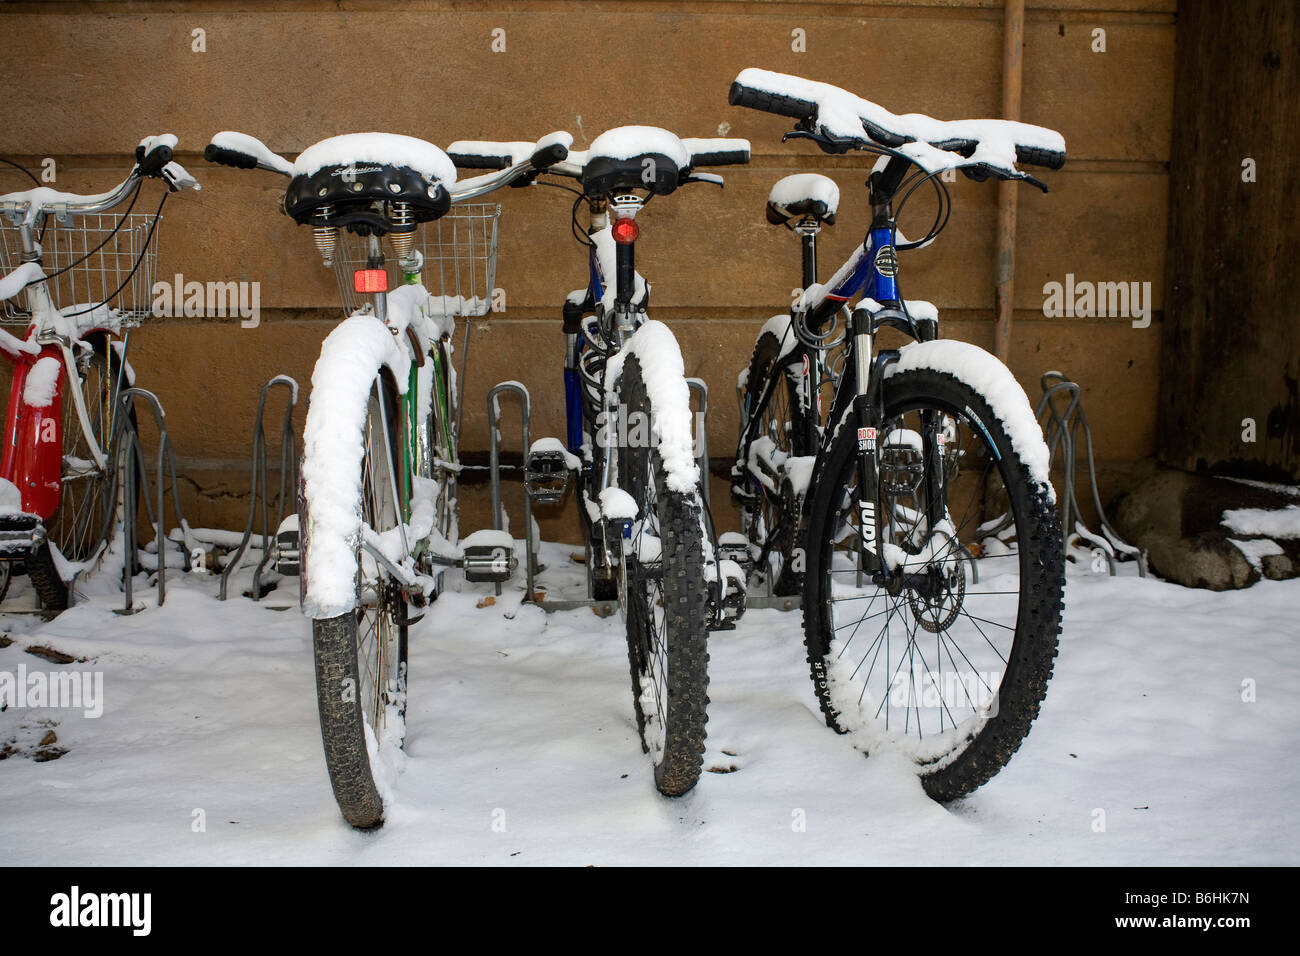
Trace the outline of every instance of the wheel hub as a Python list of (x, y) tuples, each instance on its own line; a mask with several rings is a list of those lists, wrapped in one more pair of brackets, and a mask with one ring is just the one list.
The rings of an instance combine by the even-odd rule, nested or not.
[(966, 590), (965, 576), (958, 562), (953, 562), (948, 569), (932, 568), (926, 573), (923, 581), (908, 587), (908, 603), (917, 622), (926, 632), (937, 633), (948, 629), (956, 619), (962, 608)]

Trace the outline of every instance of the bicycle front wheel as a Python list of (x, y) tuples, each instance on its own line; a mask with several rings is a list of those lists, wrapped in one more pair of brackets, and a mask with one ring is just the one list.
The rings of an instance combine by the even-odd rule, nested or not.
[(628, 436), (618, 449), (621, 485), (637, 504), (638, 511), (624, 550), (623, 601), (635, 713), (643, 749), (653, 759), (655, 786), (667, 796), (679, 796), (694, 787), (701, 771), (707, 718), (707, 583), (705, 577), (703, 510), (697, 479), (684, 491), (680, 475), (671, 478), (660, 446), (652, 437), (657, 414), (669, 414), (654, 407), (640, 358), (633, 353), (626, 358), (618, 387), (619, 401)]
[[(356, 828), (367, 829), (382, 825), (384, 808), (380, 775), (404, 742), (407, 687), (407, 631), (404, 600), (399, 586), (364, 549), (357, 548), (356, 608), (335, 617), (312, 620), (318, 704), (326, 761), (335, 798), (346, 820)], [(380, 375), (371, 392), (365, 421), (359, 508), (362, 520), (362, 535), (395, 533), (402, 522), (400, 418), (395, 390), (386, 376)]]
[(861, 499), (856, 428), (841, 427), (818, 474), (810, 520), (804, 626), (813, 683), (828, 726), (850, 737), (861, 751), (895, 750), (914, 761), (927, 794), (941, 801), (958, 798), (984, 783), (1006, 764), (1026, 736), (1043, 700), (1057, 649), (1064, 582), (1061, 534), (1050, 485), (1029, 467), (986, 398), (950, 373), (914, 367), (887, 378), (885, 417), (878, 431), (880, 541), (869, 548), (902, 574), (887, 582), (865, 568), (863, 555), (872, 532), (864, 536), (862, 518), (872, 512)]

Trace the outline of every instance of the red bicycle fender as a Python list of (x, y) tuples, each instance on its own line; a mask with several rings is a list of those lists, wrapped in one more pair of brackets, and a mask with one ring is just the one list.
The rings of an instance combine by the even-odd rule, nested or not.
[(62, 351), (54, 346), (47, 346), (36, 356), (25, 356), (15, 364), (6, 418), (5, 441), (0, 472), (20, 490), (23, 511), (47, 520), (56, 512), (60, 501), (63, 456), (62, 449), (62, 393), (66, 377), (65, 371), (56, 378), (54, 393), (48, 406), (37, 408), (26, 404), (24, 394), (28, 373), (39, 359), (49, 357), (63, 365)]

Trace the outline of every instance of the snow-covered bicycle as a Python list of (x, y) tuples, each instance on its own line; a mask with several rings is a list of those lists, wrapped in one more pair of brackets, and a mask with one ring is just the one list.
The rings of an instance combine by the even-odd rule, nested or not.
[[(312, 620), (318, 706), (326, 760), (335, 797), (346, 821), (361, 829), (382, 824), (389, 769), (405, 735), (408, 609), (424, 607), (439, 591), (441, 575), (450, 567), (494, 572), (512, 544), (480, 537), (479, 544), (458, 541), (454, 498), (457, 470), (455, 390), (450, 341), (456, 315), (483, 314), (490, 294), (498, 207), (468, 202), (564, 159), (571, 138), (560, 132), (531, 145), (524, 156), (501, 171), (457, 182), (455, 167), (442, 149), (414, 137), (377, 133), (343, 135), (320, 141), (289, 162), (249, 135), (227, 131), (215, 135), (204, 154), (211, 163), (277, 172), (289, 180), (281, 208), (299, 224), (309, 226), (322, 260), (336, 271), (346, 317), (327, 335), (314, 370), (304, 437), (298, 516), (277, 534), (281, 559), (299, 571), (303, 610)], [(426, 272), (443, 287), (433, 296), (422, 283)], [(390, 263), (396, 265), (397, 283), (390, 288)], [(478, 287), (484, 295), (461, 294)], [(461, 275), (477, 268), (485, 275)]]
[[(40, 186), (0, 196), (0, 320), (26, 326), (22, 340), (0, 328), (0, 352), (15, 368), (6, 411), (3, 457), (0, 463), (0, 599), (8, 590), (13, 563), (21, 561), (45, 610), (62, 610), (68, 607), (75, 570), (98, 556), (118, 516), (113, 480), (115, 417), (134, 413), (119, 406), (118, 393), (134, 383), (126, 355), (127, 335), (150, 311), (157, 229), (165, 199), (172, 192), (200, 186), (172, 157), (177, 137), (167, 134), (144, 138), (136, 149), (133, 169), (117, 187), (96, 195), (80, 195)], [(160, 179), (167, 188), (153, 213), (132, 212), (146, 178)], [(124, 214), (111, 211), (128, 203)]]
[[(1056, 656), (1064, 582), (1060, 525), (1048, 473), (1049, 453), (1025, 393), (1002, 363), (975, 345), (938, 339), (938, 315), (931, 304), (902, 298), (898, 253), (931, 243), (947, 222), (947, 193), (938, 174), (957, 168), (973, 179), (1022, 180), (1047, 189), (1016, 164), (1059, 169), (1066, 158), (1063, 138), (1046, 128), (999, 120), (939, 121), (920, 114), (897, 115), (836, 86), (749, 68), (731, 85), (730, 103), (797, 119), (787, 138), (809, 138), (827, 153), (866, 152), (880, 156), (867, 182), (872, 221), (863, 242), (825, 284), (815, 282), (815, 263), (805, 256), (805, 289), (789, 314), (768, 321), (742, 380), (742, 431), (732, 483), (748, 515), (754, 571), (785, 592), (802, 592), (805, 637), (813, 684), (827, 723), (865, 752), (893, 748), (915, 762), (927, 793), (942, 801), (962, 796), (989, 780), (1016, 752), (1039, 711)], [(822, 176), (783, 180), (769, 203), (770, 218), (810, 232), (833, 215), (837, 194)], [(923, 238), (909, 242), (898, 230), (897, 215), (914, 190), (932, 184), (940, 203), (933, 226)], [(839, 372), (824, 427), (815, 396), (832, 370)], [(913, 340), (899, 349), (875, 349), (875, 335), (886, 326)], [(832, 348), (843, 352), (842, 368), (822, 359)]]
[[(568, 295), (563, 311), (567, 438), (534, 443), (524, 468), (529, 494), (554, 502), (562, 500), (571, 472), (575, 477), (586, 542), (589, 590), (594, 599), (617, 599), (624, 615), (635, 712), (643, 748), (653, 760), (656, 787), (667, 796), (683, 795), (699, 781), (706, 733), (708, 630), (729, 627), (743, 608), (744, 589), (738, 566), (718, 557), (694, 447), (689, 390), (679, 346), (667, 326), (648, 317), (650, 285), (635, 269), (635, 245), (640, 232), (637, 216), (649, 201), (691, 183), (721, 184), (721, 178), (698, 168), (748, 163), (750, 145), (745, 140), (681, 138), (658, 127), (630, 126), (608, 130), (545, 172), (578, 181), (572, 219), (573, 234), (588, 249), (588, 285)], [(528, 143), (461, 141), (449, 146), (449, 155), (462, 168), (497, 169), (517, 164), (530, 148)], [(587, 226), (579, 225), (578, 211), (586, 207)]]

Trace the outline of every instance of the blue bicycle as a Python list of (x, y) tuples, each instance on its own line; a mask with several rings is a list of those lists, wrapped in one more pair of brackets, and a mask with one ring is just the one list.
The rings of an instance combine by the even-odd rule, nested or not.
[[(827, 153), (863, 152), (879, 156), (867, 184), (872, 220), (863, 242), (826, 283), (816, 283), (815, 234), (835, 214), (839, 194), (823, 176), (792, 177), (779, 183), (768, 204), (768, 220), (788, 226), (804, 238), (804, 291), (790, 312), (767, 322), (742, 380), (742, 425), (732, 489), (745, 513), (749, 567), (777, 593), (802, 596), (805, 638), (815, 691), (827, 723), (865, 753), (894, 750), (914, 761), (926, 792), (939, 801), (960, 798), (991, 778), (1021, 745), (1039, 711), (1056, 656), (1064, 583), (1061, 536), (1043, 436), (1024, 391), (1001, 362), (975, 345), (938, 339), (938, 312), (928, 303), (906, 300), (901, 292), (899, 253), (931, 243), (947, 223), (950, 202), (939, 173), (956, 168), (972, 179), (1022, 180), (1047, 189), (1016, 164), (1059, 169), (1066, 155), (1060, 134), (1036, 126), (999, 120), (940, 121), (920, 114), (898, 115), (838, 87), (752, 68), (741, 73), (730, 89), (730, 103), (797, 119), (787, 138), (809, 138)], [(924, 237), (909, 242), (898, 232), (897, 215), (913, 192), (928, 182), (939, 201), (934, 223)], [(877, 349), (875, 337), (885, 327), (912, 340), (898, 349)], [(834, 394), (823, 417), (819, 397), (826, 382)]]

